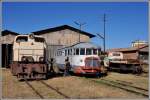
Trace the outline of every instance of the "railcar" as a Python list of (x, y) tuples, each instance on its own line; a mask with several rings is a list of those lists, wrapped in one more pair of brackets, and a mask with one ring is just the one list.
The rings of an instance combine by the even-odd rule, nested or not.
[(46, 57), (45, 53), (46, 49), (46, 44), (44, 38), (40, 36), (36, 36), (36, 35), (31, 34), (29, 35), (19, 35), (15, 37), (13, 44), (13, 60), (10, 66), (11, 66), (11, 70), (12, 74), (17, 76), (20, 79), (29, 79), (46, 78), (47, 76), (47, 72), (48, 68), (46, 62)]
[(71, 67), (70, 71), (76, 74), (98, 74), (103, 73), (101, 72), (106, 73), (106, 71), (104, 71), (104, 67), (101, 65), (99, 55), (101, 52), (101, 51), (100, 47), (97, 46), (89, 42), (82, 42), (75, 44), (71, 46), (58, 49), (55, 55), (56, 63), (58, 67), (59, 71), (63, 71), (65, 67), (65, 60), (68, 56)]

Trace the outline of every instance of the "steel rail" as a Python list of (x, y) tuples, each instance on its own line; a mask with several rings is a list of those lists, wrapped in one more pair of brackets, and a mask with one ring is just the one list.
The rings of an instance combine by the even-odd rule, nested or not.
[[(122, 86), (118, 86), (114, 84), (110, 83), (110, 81), (105, 82), (107, 81), (105, 80), (106, 81), (102, 80), (100, 81), (94, 80), (90, 80), (97, 83), (107, 84), (106, 85), (114, 87), (119, 88), (128, 92), (135, 93), (133, 94), (138, 94), (139, 96), (139, 94), (145, 97), (146, 97), (150, 96), (147, 94), (141, 93), (143, 92), (138, 92), (134, 90), (130, 89), (128, 89)], [(108, 82), (109, 82), (109, 83), (108, 84)]]
[(44, 85), (52, 90), (53, 90), (67, 99), (70, 99), (70, 97), (59, 91), (55, 88), (44, 82), (45, 81), (40, 80), (41, 83), (44, 84)]
[(32, 86), (27, 80), (26, 78), (25, 80), (26, 84), (38, 95), (41, 99), (44, 99), (44, 97)]

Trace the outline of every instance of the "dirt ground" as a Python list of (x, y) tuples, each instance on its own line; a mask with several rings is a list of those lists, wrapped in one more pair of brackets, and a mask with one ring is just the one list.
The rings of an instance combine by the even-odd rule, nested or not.
[[(37, 91), (44, 97), (44, 99), (62, 99), (66, 98), (64, 96), (60, 94), (61, 92), (62, 93), (70, 98), (77, 99), (81, 99), (79, 98), (85, 99), (104, 98), (145, 98), (145, 97), (117, 88), (109, 86), (104, 84), (96, 83), (84, 77), (75, 76), (71, 76), (65, 77), (59, 76), (61, 77), (54, 77), (47, 80), (43, 80), (45, 83), (51, 86), (56, 89), (59, 93), (47, 87), (43, 84), (40, 83), (40, 81), (31, 81), (29, 82), (35, 89)], [(22, 82), (18, 81), (16, 77), (11, 75), (10, 69), (1, 69), (2, 71), (2, 98), (7, 99), (7, 98), (16, 99), (34, 99), (41, 98), (24, 82)], [(128, 82), (130, 82), (134, 85), (145, 89), (148, 89), (148, 77), (143, 77), (130, 74), (123, 74), (111, 72), (108, 75), (108, 76), (102, 78), (113, 80), (120, 80)], [(99, 80), (101, 80), (101, 78), (96, 79)]]

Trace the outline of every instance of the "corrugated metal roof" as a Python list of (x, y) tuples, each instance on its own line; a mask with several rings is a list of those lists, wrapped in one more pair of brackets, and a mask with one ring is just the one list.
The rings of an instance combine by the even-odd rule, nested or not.
[(131, 51), (135, 51), (139, 49), (144, 49), (142, 48), (148, 47), (148, 45), (145, 45), (137, 47), (124, 48), (120, 48), (108, 49), (107, 52), (113, 52), (117, 51), (120, 52)]
[(79, 42), (81, 43), (77, 43), (73, 45), (61, 48), (59, 49), (72, 48), (101, 48), (101, 47), (94, 44), (90, 42)]
[(9, 30), (6, 30), (2, 31), (1, 35), (4, 36), (10, 34), (15, 35), (19, 35), (19, 33), (13, 32)]
[(82, 34), (89, 36), (91, 38), (96, 36), (94, 35), (89, 33), (75, 28), (68, 25), (64, 25), (60, 26), (52, 28), (42, 30), (38, 31), (32, 32), (33, 33), (36, 35), (39, 35), (44, 34), (50, 32), (61, 31), (59, 30), (69, 29), (76, 32), (80, 32)]

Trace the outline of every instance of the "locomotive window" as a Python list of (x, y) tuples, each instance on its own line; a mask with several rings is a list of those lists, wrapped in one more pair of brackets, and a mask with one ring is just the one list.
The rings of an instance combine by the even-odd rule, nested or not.
[(79, 55), (79, 48), (77, 48), (76, 51), (76, 55)]
[(92, 53), (92, 49), (87, 48), (86, 51), (86, 55), (91, 55)]
[(44, 38), (39, 37), (35, 37), (35, 42), (44, 42), (45, 41)]
[(24, 36), (19, 36), (16, 40), (16, 42), (27, 42), (28, 41), (28, 37)]
[(80, 55), (85, 55), (85, 48), (81, 48), (80, 51)]
[(93, 54), (96, 55), (97, 55), (97, 49), (93, 49)]

